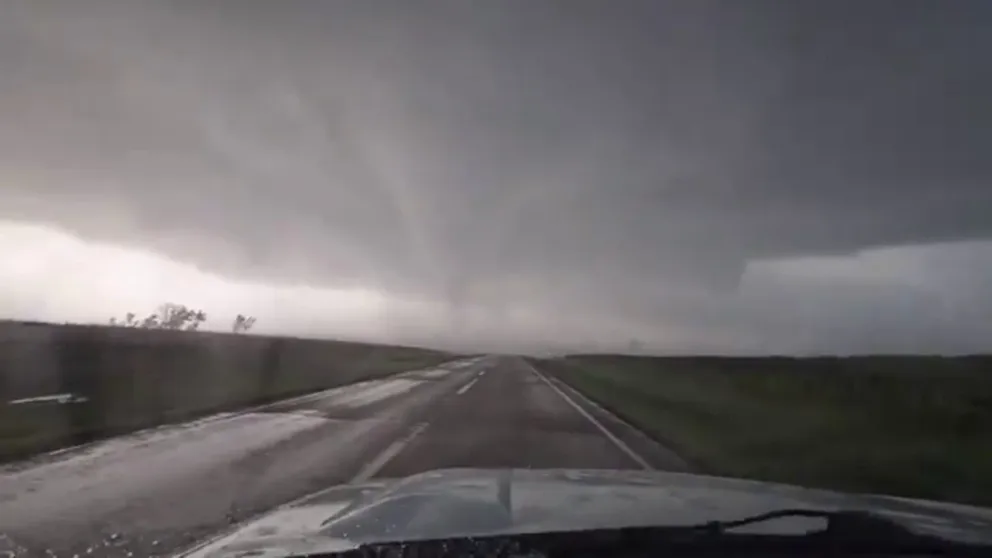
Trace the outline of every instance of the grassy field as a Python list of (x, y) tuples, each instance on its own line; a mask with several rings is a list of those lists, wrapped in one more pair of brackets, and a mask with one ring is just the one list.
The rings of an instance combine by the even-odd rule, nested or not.
[(542, 361), (539, 365), (659, 439), (706, 473), (846, 490), (992, 505), (992, 357), (939, 358), (935, 357), (769, 358), (661, 358), (604, 356), (585, 356)]

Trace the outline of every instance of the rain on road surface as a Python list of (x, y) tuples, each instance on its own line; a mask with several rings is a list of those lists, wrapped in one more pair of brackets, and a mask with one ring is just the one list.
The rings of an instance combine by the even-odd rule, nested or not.
[(240, 413), (226, 413), (178, 425), (162, 427), (97, 443), (88, 447), (0, 467), (0, 557), (14, 550), (17, 556), (169, 556), (195, 542), (277, 506), (332, 485), (408, 475), (439, 468), (474, 467), (657, 469), (680, 470), (686, 466), (670, 452), (557, 381), (538, 372), (521, 358), (483, 357), (346, 386)]

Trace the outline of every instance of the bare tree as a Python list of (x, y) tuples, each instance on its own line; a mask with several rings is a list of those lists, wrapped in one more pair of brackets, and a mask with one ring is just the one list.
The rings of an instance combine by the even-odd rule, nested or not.
[(147, 329), (158, 329), (160, 326), (159, 320), (157, 314), (151, 314), (142, 321), (141, 327)]
[(187, 331), (196, 331), (201, 323), (203, 323), (206, 319), (206, 314), (201, 310), (197, 310), (195, 311), (189, 310), (186, 316), (186, 324), (184, 329)]
[(175, 330), (196, 331), (202, 323), (206, 321), (208, 315), (202, 310), (197, 310), (189, 308), (184, 305), (173, 303), (164, 303), (159, 307), (158, 312), (150, 315), (139, 321), (133, 312), (129, 312), (122, 322), (114, 318), (110, 319), (110, 326), (137, 327), (148, 329), (168, 329)]
[(173, 303), (165, 303), (159, 307), (158, 316), (159, 327), (166, 329), (191, 331), (198, 329), (199, 325), (207, 319), (206, 313), (201, 310), (197, 310), (189, 308), (184, 305)]
[(188, 311), (185, 306), (179, 304), (166, 302), (159, 307), (158, 312), (160, 327), (164, 329), (168, 329), (177, 330), (182, 328), (186, 321), (186, 315)]
[(235, 333), (245, 333), (251, 329), (255, 322), (256, 318), (254, 317), (248, 317), (238, 313), (232, 325), (232, 331)]

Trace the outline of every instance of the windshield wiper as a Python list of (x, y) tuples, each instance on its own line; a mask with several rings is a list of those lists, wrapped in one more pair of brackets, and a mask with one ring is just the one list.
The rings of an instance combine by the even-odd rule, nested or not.
[[(785, 509), (730, 521), (715, 521), (694, 525), (641, 527), (490, 536), (363, 544), (359, 548), (339, 553), (309, 556), (343, 557), (396, 556), (440, 557), (471, 556), (537, 556), (548, 557), (621, 556), (625, 557), (656, 556), (670, 553), (705, 555), (732, 553), (736, 555), (814, 554), (821, 555), (849, 554), (991, 556), (992, 546), (948, 540), (940, 537), (915, 533), (890, 518), (864, 511), (835, 511), (800, 509)], [(780, 534), (736, 532), (740, 528), (780, 519), (797, 518), (826, 519), (826, 528), (798, 534)]]
[(909, 538), (916, 540), (924, 536), (912, 531), (892, 520), (880, 515), (864, 511), (800, 509), (784, 509), (730, 521), (714, 521), (691, 526), (672, 528), (678, 530), (702, 532), (711, 535), (721, 535), (742, 527), (759, 524), (783, 518), (801, 518), (824, 519), (828, 522), (824, 530), (807, 533), (806, 536), (812, 535), (851, 538), (868, 538), (875, 539), (884, 538), (888, 540)]

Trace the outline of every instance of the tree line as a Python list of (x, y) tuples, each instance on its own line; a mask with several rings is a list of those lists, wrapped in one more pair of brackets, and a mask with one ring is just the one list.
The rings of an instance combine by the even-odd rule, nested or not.
[[(159, 329), (189, 331), (196, 331), (207, 319), (207, 315), (203, 310), (191, 308), (181, 304), (171, 303), (163, 303), (155, 312), (139, 319), (136, 313), (128, 312), (122, 320), (115, 317), (109, 318), (109, 325), (113, 327), (126, 327), (148, 329)], [(231, 331), (235, 333), (247, 333), (254, 325), (256, 321), (255, 317), (238, 314), (234, 319), (231, 325)]]

